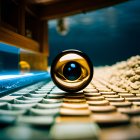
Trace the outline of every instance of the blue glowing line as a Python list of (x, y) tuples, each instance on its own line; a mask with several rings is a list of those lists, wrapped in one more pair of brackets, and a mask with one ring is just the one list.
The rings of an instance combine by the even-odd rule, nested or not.
[(7, 52), (17, 54), (19, 54), (20, 49), (14, 46), (13, 46), (3, 43), (0, 42), (0, 52)]

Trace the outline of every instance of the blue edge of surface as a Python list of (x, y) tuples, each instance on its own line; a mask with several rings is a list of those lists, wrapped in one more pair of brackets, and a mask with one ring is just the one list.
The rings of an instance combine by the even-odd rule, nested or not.
[(12, 91), (18, 89), (19, 89), (26, 86), (31, 85), (33, 84), (44, 80), (45, 81), (49, 81), (50, 79), (50, 75), (49, 73), (45, 71), (46, 72), (32, 72), (30, 76), (30, 73), (26, 74), (18, 74), (17, 72), (18, 77), (12, 78), (0, 79), (0, 97), (6, 95)]
[[(24, 87), (44, 80), (44, 81), (48, 81), (52, 78), (50, 78), (50, 74), (46, 71), (31, 71), (30, 73), (26, 73), (24, 74), (20, 73), (20, 71), (15, 69), (15, 71), (8, 69), (10, 70), (4, 70), (0, 71), (0, 97), (4, 96), (11, 93), (11, 92)], [(5, 52), (14, 54), (19, 55), (20, 51), (20, 49), (14, 46), (4, 43), (0, 42), (0, 51), (1, 53)], [(5, 76), (8, 78), (3, 78), (1, 77)], [(12, 77), (9, 76), (13, 75), (12, 76)]]

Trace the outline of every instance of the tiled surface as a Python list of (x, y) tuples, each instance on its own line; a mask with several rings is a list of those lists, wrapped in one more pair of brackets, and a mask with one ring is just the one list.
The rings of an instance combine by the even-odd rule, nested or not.
[[(109, 83), (105, 84), (103, 79), (95, 78), (84, 90), (77, 93), (67, 93), (57, 88), (52, 82), (48, 83), (42, 82), (39, 83), (20, 90), (13, 93), (0, 99), (0, 120), (1, 126), (0, 130), (1, 138), (7, 138), (16, 139), (20, 138), (31, 139), (39, 139), (40, 137), (43, 139), (65, 139), (63, 140), (72, 139), (111, 139), (113, 134), (119, 133), (120, 137), (116, 136), (120, 139), (124, 137), (127, 139), (132, 128), (135, 129), (135, 137), (140, 139), (140, 99), (139, 94), (131, 93), (123, 89), (109, 85)], [(126, 127), (124, 135), (121, 131), (122, 127)], [(25, 138), (23, 134), (27, 132), (31, 134), (25, 136)], [(110, 131), (114, 133), (109, 136)], [(21, 130), (22, 131), (22, 136), (20, 136)], [(15, 136), (9, 136), (14, 134)]]

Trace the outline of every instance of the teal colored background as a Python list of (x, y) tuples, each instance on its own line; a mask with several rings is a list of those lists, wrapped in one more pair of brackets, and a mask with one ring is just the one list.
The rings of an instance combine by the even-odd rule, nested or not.
[(135, 55), (140, 54), (140, 0), (132, 0), (110, 7), (91, 12), (89, 13), (76, 15), (69, 18), (69, 31), (67, 35), (63, 36), (59, 35), (56, 29), (56, 21), (49, 21), (49, 45), (50, 49), (49, 64), (50, 66), (55, 56), (62, 51), (68, 49), (78, 49), (86, 53), (90, 57), (93, 62), (95, 66), (107, 65), (111, 65), (119, 61), (124, 60), (130, 57)]

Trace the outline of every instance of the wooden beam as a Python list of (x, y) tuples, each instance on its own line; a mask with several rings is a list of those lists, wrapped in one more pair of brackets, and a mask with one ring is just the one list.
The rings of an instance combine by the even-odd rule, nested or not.
[(39, 11), (38, 7), (39, 5), (28, 4), (26, 1), (26, 11), (29, 13), (31, 13), (29, 14), (35, 17), (38, 17), (38, 9)]
[(0, 42), (4, 42), (18, 47), (21, 48), (31, 50), (37, 52), (39, 52), (39, 47), (40, 47), (38, 42), (35, 41), (23, 36), (18, 34), (14, 32), (9, 30), (2, 27), (0, 27)]
[(2, 4), (1, 0), (0, 1), (0, 25), (1, 23), (1, 4), (2, 6), (1, 2)]
[(27, 0), (27, 4), (41, 4), (45, 5), (55, 3), (62, 1), (67, 1), (65, 0)]
[(18, 30), (19, 34), (23, 35), (24, 37), (25, 35), (25, 0), (22, 0), (19, 5), (19, 9), (18, 18)]
[(48, 40), (48, 25), (47, 21), (40, 21), (39, 28), (39, 38), (40, 48), (40, 52), (45, 53), (43, 54), (47, 54), (48, 57), (49, 54), (49, 47), (48, 43), (49, 45)]
[(77, 14), (83, 12), (92, 11), (90, 10), (95, 10), (106, 7), (111, 6), (125, 1), (129, 1), (127, 0), (66, 0), (68, 1), (63, 2), (65, 1), (61, 1), (58, 3), (50, 4), (45, 6), (44, 4), (44, 6), (40, 6), (40, 14), (39, 12), (40, 19), (44, 20), (61, 18), (67, 16), (74, 15), (72, 14)]

